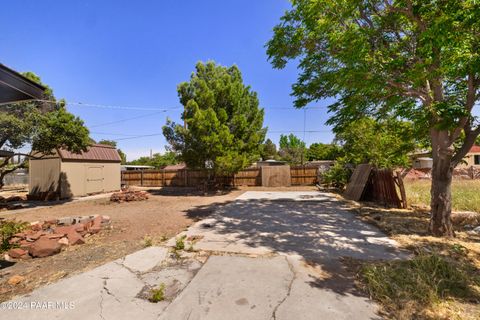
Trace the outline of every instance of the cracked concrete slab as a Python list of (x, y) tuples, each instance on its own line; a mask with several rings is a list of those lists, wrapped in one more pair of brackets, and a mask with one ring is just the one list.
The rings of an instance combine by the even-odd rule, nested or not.
[[(75, 307), (66, 309), (44, 309), (2, 310), (2, 319), (106, 319), (251, 319), (299, 320), (322, 319), (351, 319), (368, 320), (381, 319), (375, 313), (376, 305), (353, 286), (354, 275), (342, 261), (346, 257), (361, 259), (396, 259), (408, 256), (397, 249), (397, 244), (374, 227), (363, 223), (347, 210), (345, 204), (330, 194), (317, 192), (246, 192), (238, 200), (215, 209), (214, 214), (190, 227), (187, 231), (170, 240), (167, 245), (174, 247), (176, 238), (185, 235), (195, 240), (187, 242), (185, 246), (201, 252), (182, 252), (179, 260), (172, 259), (165, 247), (150, 247), (85, 273), (68, 278), (36, 290), (30, 295), (19, 298), (14, 302), (73, 302)], [(144, 295), (164, 283), (166, 300), (158, 303), (149, 303)]]
[[(337, 200), (333, 194), (318, 192), (261, 192), (249, 191), (240, 196), (239, 200), (221, 207), (210, 218), (200, 221), (183, 233), (188, 237), (195, 236), (201, 239), (193, 244), (195, 249), (209, 251), (218, 251), (249, 254), (263, 254), (278, 253), (300, 255), (309, 260), (335, 259), (346, 256), (361, 259), (392, 259), (405, 258), (407, 255), (399, 250), (396, 242), (376, 228), (361, 221), (348, 211), (343, 202)], [(174, 240), (167, 244), (174, 246)]]
[[(165, 258), (164, 252), (168, 252), (167, 248), (147, 248), (122, 259), (111, 262), (87, 272), (61, 280), (56, 283), (40, 288), (27, 295), (11, 302), (24, 307), (20, 310), (2, 310), (2, 319), (63, 319), (80, 320), (89, 319), (113, 320), (120, 319), (156, 319), (168, 303), (153, 304), (136, 296), (149, 283), (141, 277), (147, 277), (150, 265), (154, 267), (161, 264)], [(51, 304), (38, 307), (36, 302)], [(158, 272), (153, 269), (152, 273)], [(64, 305), (70, 306), (66, 309)]]
[[(332, 278), (328, 280), (329, 275), (319, 265), (315, 268), (305, 266), (303, 258), (299, 256), (288, 256), (287, 258), (295, 274), (295, 278), (291, 286), (290, 292), (281, 305), (276, 310), (274, 319), (281, 320), (287, 320), (291, 319), (302, 320), (333, 319), (337, 320), (364, 319), (374, 320), (381, 319), (376, 313), (377, 308), (376, 304), (357, 292), (349, 281), (343, 280), (344, 284), (341, 279)], [(335, 269), (340, 270), (338, 264)]]
[(126, 267), (134, 271), (139, 272), (145, 272), (153, 268), (163, 261), (164, 261), (168, 254), (168, 249), (161, 247), (149, 247), (147, 248), (136, 252), (127, 256), (123, 259), (122, 264)]
[(198, 319), (220, 320), (229, 319), (270, 319), (274, 311), (287, 295), (293, 278), (293, 274), (286, 259), (279, 256), (271, 258), (255, 258), (232, 256), (211, 256), (189, 285), (165, 311), (160, 317), (161, 320), (189, 319), (193, 320)]

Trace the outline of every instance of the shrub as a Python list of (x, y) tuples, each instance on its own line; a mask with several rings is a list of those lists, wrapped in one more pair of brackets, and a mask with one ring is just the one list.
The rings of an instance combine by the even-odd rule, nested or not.
[(0, 220), (0, 237), (1, 239), (0, 252), (6, 251), (13, 247), (9, 242), (13, 235), (20, 232), (30, 225), (29, 223), (20, 221), (12, 220)]
[(345, 164), (341, 161), (337, 161), (329, 170), (325, 172), (322, 176), (323, 183), (329, 186), (339, 189), (344, 189), (347, 184), (349, 179), (351, 175), (351, 170), (347, 168)]

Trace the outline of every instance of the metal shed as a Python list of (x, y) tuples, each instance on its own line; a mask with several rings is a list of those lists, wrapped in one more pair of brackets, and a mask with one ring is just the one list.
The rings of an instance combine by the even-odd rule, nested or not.
[(40, 159), (31, 159), (29, 168), (30, 170), (30, 195), (41, 197), (46, 194), (54, 192), (62, 199), (93, 194), (120, 190), (121, 176), (121, 168), (120, 170), (121, 159), (117, 151), (114, 147), (106, 145), (97, 144), (91, 146), (87, 151), (79, 154), (73, 153), (63, 149), (56, 150), (53, 155), (44, 157)]

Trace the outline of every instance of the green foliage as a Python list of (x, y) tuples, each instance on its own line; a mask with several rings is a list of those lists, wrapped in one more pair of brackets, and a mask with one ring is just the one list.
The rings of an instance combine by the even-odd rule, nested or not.
[[(14, 151), (15, 155), (22, 154), (19, 150), (31, 145), (32, 151), (44, 154), (49, 154), (54, 150), (61, 147), (73, 152), (78, 152), (85, 151), (90, 143), (89, 132), (82, 120), (66, 111), (64, 101), (61, 100), (55, 103), (33, 102), (26, 102), (0, 106), (0, 149), (5, 149)], [(8, 160), (0, 164), (0, 189), (3, 184), (3, 179), (5, 175), (19, 168), (26, 166), (26, 161), (20, 164), (13, 166), (8, 166)], [(45, 93), (45, 99), (55, 101), (52, 90), (48, 88)], [(35, 81), (40, 82), (39, 78), (31, 72), (24, 75)]]
[(334, 144), (314, 143), (310, 145), (310, 146), (306, 152), (306, 157), (308, 161), (321, 160), (335, 160), (339, 157), (343, 155), (343, 151), (341, 146)]
[(112, 140), (103, 139), (98, 142), (98, 144), (100, 144), (109, 145), (117, 149), (117, 151), (121, 159), (121, 164), (127, 164), (126, 155), (121, 149), (117, 148), (117, 143), (116, 141)]
[(178, 87), (179, 100), (185, 108), (183, 116), (185, 127), (168, 120), (163, 129), (164, 134), (170, 145), (171, 150), (179, 154), (181, 160), (185, 162), (189, 168), (207, 168), (216, 173), (234, 173), (260, 158), (260, 146), (265, 137), (266, 129), (262, 127), (263, 123), (264, 111), (259, 106), (257, 94), (251, 90), (249, 86), (245, 86), (239, 69), (235, 66), (229, 67), (220, 66), (211, 61), (204, 64), (200, 62), (196, 66), (196, 72), (192, 74), (189, 82), (181, 83)]
[(152, 289), (151, 292), (151, 296), (149, 299), (150, 302), (157, 303), (161, 301), (165, 300), (165, 287), (166, 287), (164, 283), (161, 283), (159, 287), (156, 289)]
[(168, 165), (173, 165), (178, 163), (177, 156), (172, 152), (167, 152), (164, 154), (156, 153), (151, 156), (153, 157), (147, 157), (145, 156), (135, 160), (128, 162), (128, 164), (133, 165), (144, 165), (153, 166), (156, 168), (160, 168), (164, 167)]
[(355, 165), (363, 163), (369, 163), (381, 168), (392, 168), (404, 166), (409, 166), (410, 162), (408, 156), (410, 152), (414, 151), (416, 146), (415, 133), (411, 123), (390, 118), (386, 120), (375, 121), (374, 119), (365, 117), (354, 121), (344, 127), (342, 131), (336, 135), (336, 139), (342, 144), (346, 162)]
[(443, 257), (436, 254), (422, 254), (412, 259), (369, 264), (363, 267), (361, 275), (370, 296), (381, 303), (388, 311), (398, 314), (402, 308), (416, 304), (418, 309), (416, 312), (450, 297), (460, 299), (474, 300), (478, 299), (478, 294), (473, 291), (471, 287), (480, 283), (478, 277), (469, 277), (463, 266), (450, 261)]
[(29, 226), (29, 222), (24, 222), (13, 220), (0, 220), (0, 237), (1, 239), (0, 252), (7, 251), (13, 247), (9, 242), (13, 235), (20, 232)]
[(184, 234), (183, 236), (176, 238), (176, 241), (174, 249), (177, 251), (184, 250), (185, 248), (185, 241), (186, 237)]
[(327, 171), (322, 175), (322, 184), (323, 184), (342, 190), (345, 188), (352, 173), (351, 169), (348, 168), (345, 163), (345, 158), (340, 158), (342, 159), (337, 160), (333, 166)]
[(277, 149), (275, 144), (269, 139), (267, 139), (261, 148), (261, 154), (262, 160), (264, 160), (277, 159), (278, 157)]
[(304, 142), (293, 134), (285, 135), (282, 134), (280, 137), (279, 144), (280, 147), (279, 154), (282, 160), (286, 161), (292, 165), (298, 165), (302, 164), (305, 160), (306, 146)]
[[(412, 122), (419, 140), (425, 139), (437, 155), (448, 154), (447, 158), (434, 155), (434, 167), (442, 157), (442, 172), (434, 176), (434, 182), (448, 170), (450, 163), (454, 166), (459, 163), (480, 133), (480, 125), (471, 111), (480, 100), (480, 36), (480, 3), (474, 0), (458, 1), (439, 1), (435, 0), (415, 1), (394, 0), (383, 1), (296, 0), (274, 28), (274, 35), (267, 45), (267, 55), (275, 68), (284, 68), (289, 60), (298, 62), (299, 77), (292, 89), (296, 107), (303, 107), (312, 102), (329, 98), (335, 99), (328, 109), (333, 115), (326, 123), (334, 126), (337, 134), (354, 121), (367, 117), (379, 119), (397, 118)], [(452, 157), (449, 150), (457, 139), (462, 140)], [(388, 160), (384, 167), (399, 161)]]

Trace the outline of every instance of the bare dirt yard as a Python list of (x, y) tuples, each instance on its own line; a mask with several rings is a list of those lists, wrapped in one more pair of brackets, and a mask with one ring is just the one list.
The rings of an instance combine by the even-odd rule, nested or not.
[[(78, 201), (46, 207), (40, 207), (24, 211), (0, 211), (0, 218), (13, 219), (30, 222), (47, 220), (53, 218), (72, 217), (97, 214), (111, 216), (111, 225), (97, 234), (87, 238), (85, 244), (73, 246), (69, 246), (59, 254), (47, 257), (20, 261), (12, 265), (0, 257), (0, 301), (6, 301), (17, 295), (28, 293), (35, 288), (67, 276), (85, 271), (114, 260), (147, 246), (160, 243), (182, 231), (197, 220), (209, 214), (212, 210), (195, 210), (208, 205), (211, 208), (234, 199), (244, 191), (234, 190), (225, 194), (203, 195), (195, 191), (183, 189), (157, 189), (149, 190), (151, 195), (148, 200), (131, 202), (113, 203), (107, 198), (88, 201)], [(21, 276), (25, 279), (16, 285), (8, 284), (8, 280), (15, 275)]]

